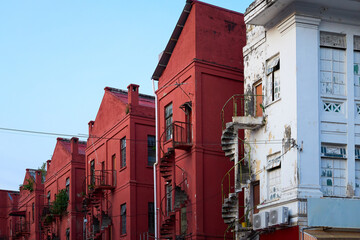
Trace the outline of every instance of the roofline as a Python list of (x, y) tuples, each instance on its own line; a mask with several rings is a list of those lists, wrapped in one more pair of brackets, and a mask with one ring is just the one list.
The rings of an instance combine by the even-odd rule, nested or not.
[[(59, 137), (57, 139), (58, 141), (69, 142), (70, 144), (71, 140), (71, 139)], [(80, 141), (79, 139), (78, 144), (82, 144), (86, 145), (87, 144), (86, 141)], [(76, 138), (78, 137), (73, 137)]]
[[(187, 0), (183, 10), (176, 25), (170, 38), (165, 49), (161, 54), (159, 61), (151, 79), (156, 80), (158, 81), (162, 74), (164, 70), (165, 70), (170, 59), (173, 51), (181, 34), (183, 28), (191, 11), (193, 4), (201, 4), (234, 14), (236, 14), (244, 16), (244, 14), (231, 10), (214, 5), (200, 1), (196, 0)], [(174, 42), (174, 44), (171, 43)]]
[(158, 81), (166, 67), (169, 61), (173, 51), (180, 36), (183, 28), (186, 22), (192, 8), (192, 4), (195, 0), (186, 0), (186, 3), (182, 12), (167, 44), (164, 51), (162, 52), (156, 68), (153, 74), (151, 79), (156, 80)]
[[(123, 94), (127, 96), (128, 96), (128, 91), (124, 90), (111, 87), (105, 87), (104, 90), (107, 91), (119, 93)], [(139, 93), (139, 97), (144, 98), (142, 99), (146, 99), (153, 100), (155, 103), (155, 98), (154, 96), (145, 94)], [(137, 85), (137, 86), (141, 87), (138, 85)]]

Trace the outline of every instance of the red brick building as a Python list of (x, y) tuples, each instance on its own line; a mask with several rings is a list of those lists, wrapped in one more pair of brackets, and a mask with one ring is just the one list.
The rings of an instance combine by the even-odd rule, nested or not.
[(155, 102), (154, 97), (139, 93), (139, 85), (130, 84), (127, 91), (107, 87), (95, 120), (89, 122), (89, 136), (86, 151), (86, 197), (84, 201), (84, 206), (87, 212), (86, 239), (139, 239), (140, 235), (153, 231), (153, 217), (154, 213), (153, 196), (153, 164), (155, 160)]
[[(83, 185), (85, 178), (85, 154), (86, 142), (81, 142), (76, 138), (67, 139), (57, 138), (57, 142), (51, 160), (47, 160), (47, 173), (44, 185), (44, 208), (42, 212), (43, 239), (53, 238), (64, 239), (82, 239), (83, 235), (83, 227), (82, 196)], [(62, 198), (58, 195), (66, 193), (67, 198)]]
[(15, 228), (15, 224), (18, 218), (19, 213), (17, 208), (18, 206), (19, 192), (17, 191), (4, 190), (0, 190), (0, 240), (15, 239), (14, 232)]
[(20, 188), (20, 193), (18, 205), (18, 210), (12, 214), (18, 216), (18, 218), (15, 223), (15, 227), (12, 232), (15, 239), (26, 239), (37, 240), (41, 239), (41, 213), (43, 205), (43, 194), (44, 190), (43, 179), (41, 171), (37, 170), (30, 169), (26, 169), (25, 177), (22, 185)]
[(242, 14), (197, 1), (187, 1), (182, 13), (154, 72), (152, 78), (158, 81), (158, 89), (156, 93), (158, 100), (158, 126), (159, 158), (157, 168), (157, 188), (158, 230), (160, 239), (213, 239), (224, 238), (224, 234), (227, 228), (222, 218), (222, 205), (221, 182), (224, 175), (233, 165), (224, 155), (220, 143), (222, 131), (222, 125), (220, 115), (224, 103), (233, 95), (243, 91), (243, 62), (242, 49), (245, 44), (245, 26)]

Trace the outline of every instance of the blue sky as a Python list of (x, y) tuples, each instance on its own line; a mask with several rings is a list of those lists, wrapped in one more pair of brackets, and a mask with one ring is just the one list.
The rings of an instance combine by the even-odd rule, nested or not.
[[(185, 0), (97, 1), (93, 0), (31, 1), (18, 1), (0, 1), (0, 8), (0, 128), (10, 128), (75, 135), (88, 133), (87, 124), (90, 120), (94, 120), (106, 86), (124, 89), (131, 83), (140, 84), (140, 93), (152, 94), (151, 77), (157, 63), (159, 53), (164, 49), (185, 4)], [(48, 136), (0, 130), (0, 189), (17, 190), (23, 180), (26, 168), (37, 168), (52, 156), (56, 142), (56, 136)], [(205, 2), (243, 13), (252, 0), (203, 0)]]

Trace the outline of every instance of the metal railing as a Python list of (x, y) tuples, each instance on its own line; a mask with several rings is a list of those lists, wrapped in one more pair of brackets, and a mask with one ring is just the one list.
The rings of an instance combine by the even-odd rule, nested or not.
[(114, 170), (96, 170), (95, 169), (94, 174), (88, 176), (87, 181), (88, 190), (95, 190), (98, 188), (111, 188), (109, 189), (116, 187), (116, 171)]
[(160, 150), (163, 155), (166, 153), (165, 148), (166, 147), (175, 149), (176, 148), (182, 149), (186, 149), (192, 146), (192, 125), (191, 123), (176, 121), (172, 123), (172, 124), (165, 128), (165, 130), (160, 137)]
[(19, 235), (24, 234), (28, 234), (30, 231), (30, 223), (26, 221), (20, 221), (15, 223), (15, 234)]
[(236, 117), (239, 116), (251, 116), (255, 117), (258, 116), (262, 116), (264, 109), (262, 102), (263, 95), (241, 94), (235, 94), (226, 101), (221, 111), (221, 115), (222, 129), (225, 129), (226, 126), (225, 115), (230, 109), (227, 108), (231, 108), (230, 104), (232, 104), (232, 116)]

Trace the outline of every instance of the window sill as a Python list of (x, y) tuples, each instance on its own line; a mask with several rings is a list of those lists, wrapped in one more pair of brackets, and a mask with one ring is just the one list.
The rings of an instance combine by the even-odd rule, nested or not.
[(127, 233), (123, 234), (122, 235), (121, 233), (120, 238), (123, 238), (127, 236)]
[(128, 166), (126, 166), (122, 167), (119, 171), (120, 172), (124, 171), (127, 167)]
[(321, 95), (321, 98), (324, 99), (332, 100), (345, 101), (347, 100), (347, 96), (330, 95)]
[(282, 99), (280, 98), (276, 100), (271, 102), (272, 103), (268, 103), (265, 107), (265, 109), (270, 106), (280, 101)]

